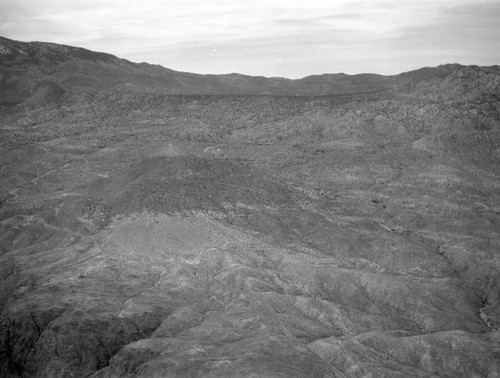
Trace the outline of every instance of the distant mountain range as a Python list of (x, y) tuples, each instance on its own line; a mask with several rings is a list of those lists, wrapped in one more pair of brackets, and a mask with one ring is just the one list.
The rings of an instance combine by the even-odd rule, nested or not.
[(365, 74), (349, 75), (343, 73), (315, 75), (294, 80), (283, 78), (254, 77), (235, 73), (218, 75), (204, 75), (175, 71), (161, 66), (144, 63), (134, 63), (109, 54), (96, 52), (81, 48), (42, 42), (22, 42), (0, 37), (0, 72), (1, 76), (0, 97), (0, 105), (18, 103), (38, 90), (41, 84), (45, 89), (50, 84), (52, 92), (70, 88), (107, 90), (150, 91), (157, 93), (183, 95), (203, 94), (218, 95), (268, 95), (291, 96), (318, 96), (380, 91), (433, 78), (442, 78), (464, 67), (457, 64), (448, 64), (433, 68), (425, 68), (396, 75), (386, 76), (375, 74)]

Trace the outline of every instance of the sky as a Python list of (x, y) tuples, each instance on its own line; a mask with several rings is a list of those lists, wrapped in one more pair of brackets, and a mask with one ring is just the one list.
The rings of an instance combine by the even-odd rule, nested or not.
[(97, 51), (107, 52), (132, 61), (158, 64), (175, 70), (207, 74), (231, 73), (235, 72), (257, 76), (298, 78), (315, 74), (344, 72), (349, 74), (364, 73), (394, 74), (428, 66), (450, 63), (489, 65), (500, 64), (500, 0), (225, 0), (0, 0), (0, 36), (21, 41), (43, 41), (82, 47)]

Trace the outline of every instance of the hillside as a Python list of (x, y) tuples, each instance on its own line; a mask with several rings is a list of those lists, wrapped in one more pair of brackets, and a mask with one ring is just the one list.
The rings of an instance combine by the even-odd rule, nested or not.
[(51, 91), (58, 91), (62, 88), (70, 87), (84, 91), (90, 90), (108, 91), (151, 92), (158, 94), (183, 95), (270, 95), (293, 96), (314, 96), (366, 92), (383, 91), (399, 85), (415, 83), (427, 79), (443, 77), (459, 69), (460, 65), (449, 65), (419, 70), (393, 76), (386, 76), (371, 74), (352, 75), (340, 74), (327, 74), (295, 80), (280, 78), (253, 77), (239, 74), (215, 75), (201, 75), (174, 71), (161, 66), (144, 63), (133, 63), (111, 55), (68, 46), (36, 42), (19, 42), (0, 37), (0, 47), (2, 84), (0, 88), (1, 105), (15, 104), (50, 86)]
[(197, 75), (172, 71), (159, 66), (132, 63), (109, 55), (67, 46), (16, 42), (2, 38), (0, 48), (0, 377), (191, 377), (195, 376), (384, 377), (496, 377), (500, 371), (500, 67), (446, 65), (388, 77), (377, 75), (322, 75), (297, 80), (256, 78), (239, 75)]

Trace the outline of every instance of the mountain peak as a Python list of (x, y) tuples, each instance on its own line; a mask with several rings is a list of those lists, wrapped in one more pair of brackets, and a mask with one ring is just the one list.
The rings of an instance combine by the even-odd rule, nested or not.
[(12, 40), (4, 37), (0, 37), (0, 56), (12, 58), (16, 57), (37, 58), (42, 58), (52, 60), (65, 60), (73, 57), (86, 60), (97, 61), (108, 61), (117, 60), (118, 58), (110, 54), (92, 51), (87, 49), (60, 44), (45, 42), (40, 42), (36, 41), (32, 42), (24, 42)]

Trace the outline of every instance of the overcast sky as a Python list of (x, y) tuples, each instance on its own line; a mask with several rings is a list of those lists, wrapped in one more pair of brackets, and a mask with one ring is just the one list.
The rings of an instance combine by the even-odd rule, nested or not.
[(58, 0), (0, 0), (0, 36), (25, 41), (46, 41), (72, 45), (109, 53), (137, 62), (147, 61), (177, 70), (201, 73), (226, 73), (237, 72), (251, 75), (278, 76), (296, 78), (314, 74), (343, 72), (352, 74), (366, 72), (392, 74), (427, 66), (452, 63), (487, 65), (500, 64), (500, 0), (312, 0), (304, 1), (282, 0)]

